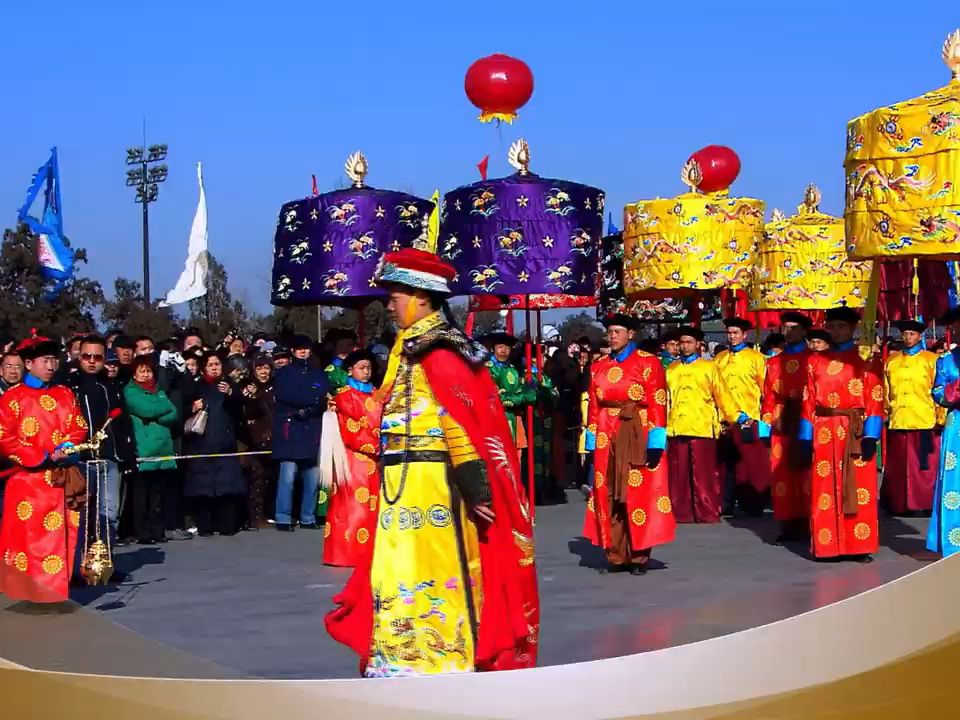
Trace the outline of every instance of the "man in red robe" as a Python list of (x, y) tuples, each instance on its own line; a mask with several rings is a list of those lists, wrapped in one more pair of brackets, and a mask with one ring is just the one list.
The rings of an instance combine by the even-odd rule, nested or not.
[(802, 403), (802, 416), (798, 436), (808, 463), (812, 461), (811, 494), (811, 550), (814, 558), (850, 557), (860, 562), (870, 562), (878, 547), (878, 473), (876, 451), (883, 424), (884, 389), (877, 365), (872, 358), (864, 360), (852, 339), (860, 318), (858, 312), (846, 306), (827, 311), (825, 327), (832, 337), (832, 349), (811, 356), (808, 363), (808, 376)]
[(612, 354), (593, 363), (589, 388), (586, 448), (594, 452), (594, 491), (588, 503), (583, 535), (606, 551), (610, 569), (638, 575), (644, 573), (653, 547), (673, 541), (676, 526), (672, 511), (666, 462), (662, 462), (666, 443), (667, 397), (666, 375), (659, 358), (649, 353), (637, 350), (634, 340), (634, 319), (625, 315), (614, 315), (604, 320)]
[(806, 334), (812, 325), (811, 319), (800, 312), (786, 312), (781, 315), (781, 323), (786, 342), (785, 350), (767, 361), (759, 428), (759, 436), (770, 448), (770, 461), (773, 477), (772, 499), (774, 515), (781, 525), (781, 535), (776, 539), (778, 543), (805, 539), (809, 531), (810, 499), (810, 467), (797, 455), (800, 442), (798, 435), (802, 410), (801, 404), (808, 377), (807, 364), (812, 351), (808, 348)]
[[(432, 399), (463, 433), (456, 442), (448, 445), (447, 455), (451, 462), (434, 462), (437, 451), (423, 451), (401, 441), (402, 451), (391, 453), (399, 462), (401, 481), (392, 502), (398, 502), (407, 468), (413, 475), (417, 465), (432, 464), (445, 473), (451, 503), (467, 508), (471, 528), (458, 528), (462, 547), (437, 546), (432, 549), (437, 561), (457, 555), (465, 562), (472, 550), (461, 542), (476, 533), (479, 554), (480, 588), (478, 608), (470, 599), (474, 593), (465, 593), (471, 617), (472, 652), (464, 665), (475, 670), (510, 670), (535, 666), (539, 628), (539, 611), (529, 502), (524, 493), (510, 431), (498, 391), (485, 367), (486, 351), (448, 323), (441, 312), (456, 270), (432, 253), (412, 248), (385, 254), (374, 278), (390, 292), (389, 309), (400, 329), (380, 393), (389, 408), (396, 402), (405, 427), (412, 430), (418, 410), (402, 398), (412, 399), (422, 373)], [(329, 634), (359, 654), (364, 674), (372, 663), (376, 670), (375, 632), (383, 631), (380, 616), (388, 617), (394, 606), (381, 598), (374, 602), (371, 570), (405, 562), (429, 565), (434, 557), (391, 557), (389, 545), (379, 555), (376, 535), (399, 526), (381, 518), (344, 590), (333, 599), (337, 606), (325, 619)], [(403, 621), (413, 642), (427, 642), (435, 621), (431, 613)], [(407, 664), (415, 675), (425, 648), (396, 657), (395, 674), (401, 674)], [(477, 457), (457, 465), (451, 460), (466, 447)], [(392, 501), (382, 483), (380, 510)], [(432, 523), (446, 522), (446, 513), (440, 509)]]
[(72, 392), (65, 387), (49, 385), (59, 366), (59, 344), (42, 337), (33, 337), (23, 342), (19, 349), (27, 370), (23, 383), (7, 391), (0, 400), (0, 453), (16, 467), (7, 481), (0, 535), (0, 591), (13, 599), (45, 603), (67, 600), (80, 514), (68, 507), (64, 487), (56, 487), (55, 470), (70, 461), (65, 449), (86, 439), (89, 430)]

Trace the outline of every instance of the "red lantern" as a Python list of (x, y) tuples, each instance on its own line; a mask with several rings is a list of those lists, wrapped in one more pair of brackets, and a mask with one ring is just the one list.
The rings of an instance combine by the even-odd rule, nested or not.
[(688, 159), (686, 168), (692, 169), (692, 173), (684, 173), (694, 181), (694, 186), (701, 192), (707, 193), (725, 190), (736, 180), (741, 168), (740, 158), (729, 146), (711, 145), (697, 151)]
[(471, 102), (481, 110), (480, 121), (502, 120), (510, 123), (517, 115), (517, 110), (528, 102), (533, 92), (534, 83), (531, 69), (521, 60), (500, 53), (476, 60), (468, 69), (464, 81), (465, 92)]

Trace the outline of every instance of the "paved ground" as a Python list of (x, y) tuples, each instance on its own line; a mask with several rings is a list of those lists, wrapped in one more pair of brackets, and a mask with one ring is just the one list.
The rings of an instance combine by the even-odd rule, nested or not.
[[(83, 638), (105, 652), (99, 671), (151, 674), (184, 664), (173, 674), (248, 675), (281, 678), (354, 677), (355, 656), (326, 637), (321, 620), (349, 571), (321, 566), (321, 533), (308, 531), (287, 534), (269, 531), (118, 550), (117, 566), (131, 575), (124, 584), (108, 592), (86, 588), (75, 597), (85, 607), (65, 609), (56, 620), (29, 615), (16, 606), (0, 608), (0, 638), (6, 656), (18, 660), (6, 648), (16, 646), (24, 664), (91, 671), (90, 665), (73, 667), (80, 653), (60, 658), (54, 642), (28, 646), (8, 639), (55, 630), (60, 639)], [(882, 548), (873, 564), (815, 563), (806, 558), (804, 546), (783, 548), (769, 544), (777, 530), (771, 517), (705, 526), (681, 526), (676, 542), (655, 552), (653, 570), (645, 576), (599, 575), (592, 569), (602, 558), (578, 536), (584, 505), (572, 495), (569, 505), (538, 509), (537, 549), (542, 605), (541, 664), (558, 664), (639, 652), (722, 635), (794, 615), (853, 595), (923, 567), (911, 554), (922, 551), (926, 520), (884, 520), (881, 525)], [(127, 658), (155, 651), (164, 661), (138, 663)]]

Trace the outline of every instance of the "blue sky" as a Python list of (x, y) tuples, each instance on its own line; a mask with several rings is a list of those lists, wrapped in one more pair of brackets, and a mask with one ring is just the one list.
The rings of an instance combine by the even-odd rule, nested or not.
[[(842, 213), (844, 123), (864, 111), (945, 85), (950, 75), (939, 59), (940, 46), (953, 25), (933, 3), (815, 1), (804, 3), (757, 2), (603, 3), (568, 2), (398, 3), (189, 2), (171, 0), (135, 7), (129, 3), (3, 3), (4, 57), (0, 73), (7, 104), (0, 118), (0, 220), (11, 227), (33, 171), (46, 159), (49, 146), (59, 146), (66, 232), (92, 259), (83, 272), (109, 285), (117, 274), (140, 279), (140, 214), (124, 181), (124, 148), (139, 143), (145, 114), (148, 142), (168, 142), (170, 175), (151, 210), (152, 278), (155, 296), (171, 287), (182, 267), (196, 196), (194, 162), (203, 160), (209, 207), (211, 249), (229, 270), (233, 293), (262, 310), (268, 307), (272, 236), (280, 204), (309, 194), (312, 172), (323, 190), (337, 185), (346, 155), (360, 148), (370, 160), (370, 184), (428, 195), (478, 179), (475, 163), (489, 152), (491, 177), (507, 174), (506, 149), (521, 134), (531, 143), (534, 172), (591, 183), (606, 190), (615, 216), (627, 201), (682, 192), (678, 170), (691, 152), (709, 143), (727, 144), (739, 152), (744, 168), (733, 190), (792, 212), (810, 180), (822, 187), (826, 212)], [(463, 74), (474, 58), (501, 51), (527, 60), (535, 75), (535, 94), (513, 127), (482, 125), (463, 93)]]

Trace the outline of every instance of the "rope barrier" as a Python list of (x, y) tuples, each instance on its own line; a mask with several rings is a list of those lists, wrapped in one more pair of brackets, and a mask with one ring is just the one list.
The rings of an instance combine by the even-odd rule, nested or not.
[(136, 459), (138, 463), (143, 462), (156, 462), (174, 460), (182, 460), (212, 458), (221, 458), (260, 455), (269, 455), (273, 453), (270, 449), (263, 451), (251, 451), (227, 453), (198, 454), (188, 455), (179, 455), (140, 457)]

